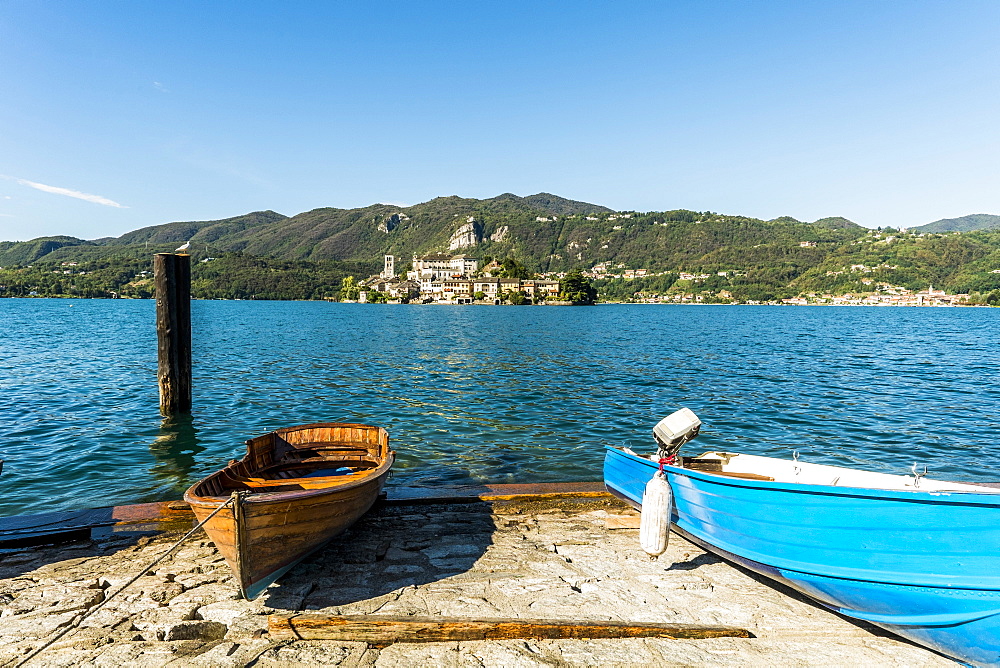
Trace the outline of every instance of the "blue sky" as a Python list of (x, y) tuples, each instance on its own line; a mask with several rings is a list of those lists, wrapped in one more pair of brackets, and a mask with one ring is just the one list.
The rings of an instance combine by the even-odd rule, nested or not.
[(543, 191), (621, 209), (646, 211), (684, 208), (770, 218), (788, 214), (804, 221), (839, 214), (867, 226), (909, 226), (972, 213), (1000, 213), (1000, 2), (979, 2), (748, 2), (145, 2), (0, 0), (0, 240), (22, 240), (55, 233), (94, 239), (169, 221), (218, 219), (267, 208), (289, 215), (324, 206), (350, 208), (378, 202), (412, 204), (445, 195), (485, 198), (505, 192), (527, 195)]

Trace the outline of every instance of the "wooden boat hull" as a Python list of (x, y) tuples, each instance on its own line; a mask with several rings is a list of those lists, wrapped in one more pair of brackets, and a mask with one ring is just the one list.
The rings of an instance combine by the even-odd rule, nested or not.
[[(253, 599), (295, 565), (354, 524), (375, 503), (395, 460), (384, 429), (364, 425), (321, 423), (284, 429), (248, 442), (247, 456), (193, 486), (184, 496), (200, 522), (223, 504), (230, 504), (206, 522), (205, 530), (233, 570), (244, 598)], [(307, 466), (317, 467), (361, 462), (369, 467), (355, 473), (316, 477), (267, 477), (267, 471), (301, 472)], [(325, 453), (322, 457), (306, 457), (302, 454)]]
[[(737, 478), (668, 465), (664, 466), (675, 500), (671, 521), (678, 532), (703, 547), (760, 574), (789, 585), (836, 612), (877, 624), (892, 632), (947, 655), (975, 665), (1000, 666), (1000, 494), (993, 492), (964, 492), (861, 488)], [(608, 446), (603, 473), (608, 491), (639, 509), (644, 487), (659, 466), (654, 462)]]

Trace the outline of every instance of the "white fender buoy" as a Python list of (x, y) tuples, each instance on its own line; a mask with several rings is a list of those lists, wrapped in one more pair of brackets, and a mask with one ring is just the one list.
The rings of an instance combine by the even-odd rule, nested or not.
[(642, 504), (640, 523), (640, 544), (642, 548), (654, 560), (665, 552), (667, 547), (672, 507), (672, 494), (669, 483), (663, 471), (658, 471), (645, 487)]

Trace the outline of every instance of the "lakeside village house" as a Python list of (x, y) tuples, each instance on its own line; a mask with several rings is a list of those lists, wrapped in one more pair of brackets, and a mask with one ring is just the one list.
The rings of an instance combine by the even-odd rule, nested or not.
[(385, 255), (383, 272), (361, 282), (360, 303), (368, 300), (367, 290), (374, 290), (387, 294), (391, 300), (419, 299), (425, 302), (436, 302), (462, 304), (473, 303), (475, 293), (483, 293), (483, 301), (499, 305), (507, 293), (522, 292), (530, 299), (544, 298), (553, 299), (558, 297), (559, 284), (558, 280), (502, 278), (493, 276), (501, 269), (495, 261), (479, 270), (478, 260), (465, 255), (452, 255), (436, 253), (419, 257), (413, 256), (412, 267), (403, 280), (395, 274), (395, 256)]

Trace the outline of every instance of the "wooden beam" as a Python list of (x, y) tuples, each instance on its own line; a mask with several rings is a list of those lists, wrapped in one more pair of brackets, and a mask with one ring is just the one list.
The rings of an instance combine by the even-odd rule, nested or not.
[(388, 488), (388, 498), (386, 502), (391, 505), (407, 505), (425, 503), (436, 503), (519, 500), (524, 501), (566, 498), (605, 498), (610, 497), (603, 482), (576, 482), (572, 483), (533, 483), (511, 484), (486, 483), (477, 485), (437, 486), (418, 487), (412, 486), (393, 486)]
[(192, 372), (191, 353), (190, 256), (186, 254), (159, 253), (154, 256), (154, 279), (156, 295), (156, 325), (158, 340), (158, 377), (161, 414), (166, 415), (189, 412), (191, 408), (191, 380)]
[(274, 640), (328, 640), (365, 642), (375, 647), (383, 647), (396, 643), (411, 643), (519, 639), (584, 639), (650, 637), (677, 639), (697, 639), (721, 637), (751, 638), (750, 631), (737, 627), (658, 623), (634, 623), (610, 621), (504, 619), (419, 618), (374, 615), (360, 616), (340, 616), (316, 614), (269, 615), (269, 637)]
[(0, 548), (10, 548), (46, 544), (55, 544), (91, 538), (91, 530), (112, 527), (114, 531), (178, 530), (191, 522), (194, 517), (187, 504), (181, 501), (174, 501), (99, 508), (77, 511), (63, 511), (29, 515), (8, 516), (0, 518)]
[[(15, 541), (37, 535), (68, 533), (72, 530), (115, 526), (123, 528), (127, 525), (142, 526), (147, 530), (176, 530), (179, 525), (193, 518), (193, 514), (185, 501), (171, 501), (98, 508), (79, 511), (65, 511), (37, 514), (0, 517), (0, 547), (6, 547), (4, 541)], [(580, 483), (492, 484), (461, 486), (403, 487), (388, 487), (388, 505), (402, 505), (433, 503), (468, 503), (504, 500), (521, 500), (525, 501), (583, 497), (608, 497), (601, 482)]]

